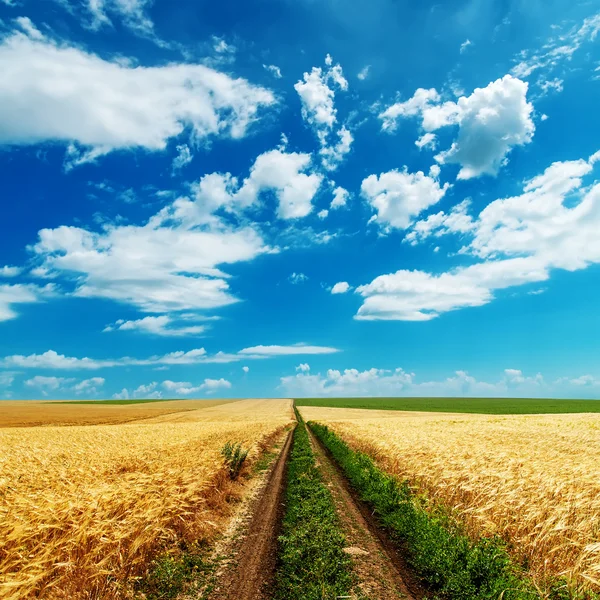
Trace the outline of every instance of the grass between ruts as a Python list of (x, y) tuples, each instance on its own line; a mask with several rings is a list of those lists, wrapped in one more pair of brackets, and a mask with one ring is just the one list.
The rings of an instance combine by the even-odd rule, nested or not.
[(328, 600), (347, 595), (354, 582), (351, 567), (351, 560), (343, 551), (345, 540), (335, 510), (331, 494), (324, 484), (315, 462), (315, 458), (304, 423), (296, 410), (298, 422), (294, 435), (287, 473), (286, 508), (279, 544), (278, 566), (276, 576), (275, 600), (288, 600), (295, 597), (304, 600)]
[[(427, 512), (411, 492), (407, 483), (400, 483), (393, 477), (381, 471), (367, 455), (351, 450), (345, 442), (325, 426), (311, 421), (309, 426), (318, 439), (326, 446), (362, 499), (371, 507), (380, 523), (407, 552), (409, 562), (428, 584), (432, 592), (443, 598), (466, 600), (486, 599), (527, 600), (544, 597), (523, 574), (521, 569), (511, 561), (501, 540), (487, 537), (474, 542), (461, 532), (460, 526), (441, 510), (432, 514)], [(559, 599), (570, 598), (565, 588), (557, 584), (547, 597)]]
[(577, 400), (494, 398), (437, 398), (415, 397), (413, 398), (304, 398), (295, 400), (296, 406), (308, 406), (388, 410), (488, 414), (552, 414), (600, 412), (600, 400)]

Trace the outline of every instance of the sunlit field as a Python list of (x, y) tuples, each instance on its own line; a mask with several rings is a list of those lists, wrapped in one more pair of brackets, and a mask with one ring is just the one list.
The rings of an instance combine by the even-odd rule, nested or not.
[(354, 447), (372, 455), (384, 469), (405, 478), (432, 503), (447, 506), (473, 537), (496, 534), (506, 540), (510, 553), (527, 571), (542, 589), (551, 578), (564, 577), (571, 591), (600, 590), (600, 415), (586, 414), (518, 416), (499, 416), (396, 412), (336, 408), (302, 407), (301, 411), (305, 419), (326, 423)]
[[(225, 403), (172, 414), (140, 414), (142, 420), (133, 423), (110, 425), (23, 427), (0, 428), (0, 597), (13, 600), (31, 597), (56, 598), (129, 598), (135, 579), (160, 549), (182, 542), (209, 538), (220, 528), (230, 484), (219, 451), (228, 439), (240, 442), (256, 456), (260, 444), (291, 421), (291, 400), (256, 400)], [(69, 406), (71, 410), (85, 411), (86, 407)]]

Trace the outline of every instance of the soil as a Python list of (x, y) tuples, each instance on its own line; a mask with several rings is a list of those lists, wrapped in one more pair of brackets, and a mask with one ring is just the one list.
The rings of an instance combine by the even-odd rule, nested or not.
[(286, 467), (292, 441), (292, 431), (290, 431), (279, 455), (271, 468), (264, 487), (253, 500), (249, 510), (251, 516), (249, 525), (238, 539), (232, 551), (233, 559), (224, 573), (219, 574), (218, 582), (210, 596), (210, 600), (266, 600), (270, 597), (269, 588), (273, 582), (277, 557), (277, 541), (283, 514)]
[(425, 597), (426, 592), (397, 549), (378, 526), (367, 506), (357, 498), (342, 473), (327, 452), (309, 430), (310, 440), (325, 482), (331, 492), (348, 546), (345, 550), (353, 559), (354, 569), (359, 582), (355, 591), (355, 597), (375, 600), (419, 600)]

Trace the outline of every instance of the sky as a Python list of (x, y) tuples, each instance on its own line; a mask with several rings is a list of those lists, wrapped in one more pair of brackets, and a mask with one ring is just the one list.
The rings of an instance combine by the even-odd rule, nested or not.
[(600, 397), (600, 111), (600, 4), (589, 0), (421, 0), (254, 0), (217, 3), (200, 0), (0, 0), (0, 399), (370, 396)]

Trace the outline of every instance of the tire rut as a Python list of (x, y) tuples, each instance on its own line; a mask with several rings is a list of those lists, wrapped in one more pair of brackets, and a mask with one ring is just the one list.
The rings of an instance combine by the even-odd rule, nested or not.
[(220, 578), (217, 585), (209, 597), (210, 600), (267, 600), (269, 596), (268, 588), (273, 580), (277, 558), (277, 540), (282, 519), (286, 468), (292, 442), (293, 429), (289, 432), (278, 458), (270, 472), (266, 486), (254, 502), (251, 511), (252, 517), (248, 528), (235, 554), (234, 563)]
[(368, 598), (374, 600), (393, 600), (397, 599), (420, 600), (427, 594), (396, 548), (377, 525), (371, 513), (364, 503), (358, 499), (350, 487), (346, 479), (328, 453), (308, 428), (310, 440), (325, 481), (331, 492), (349, 547), (345, 550), (353, 556), (354, 569), (359, 580), (358, 586), (358, 598)]

